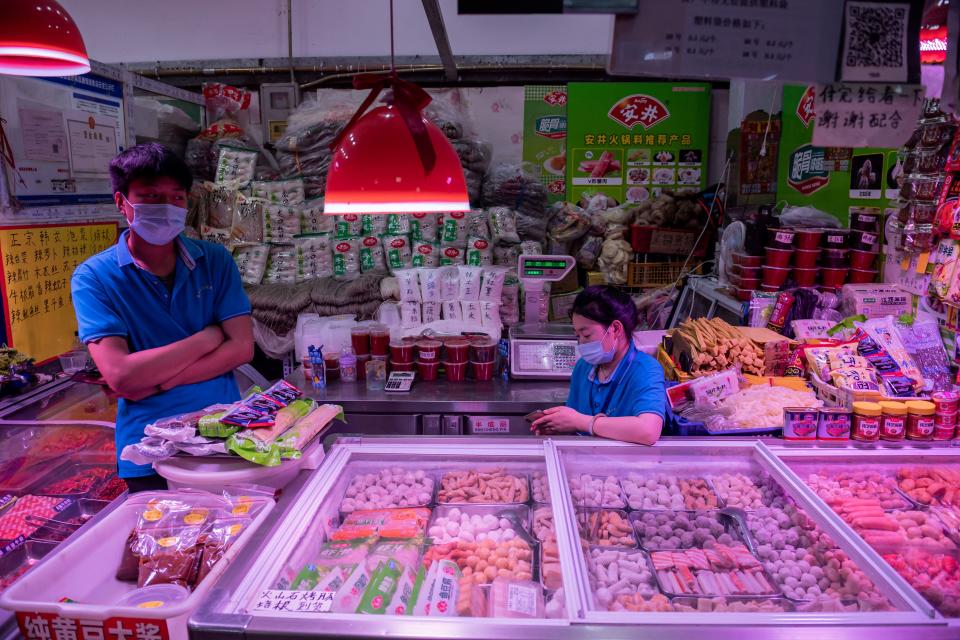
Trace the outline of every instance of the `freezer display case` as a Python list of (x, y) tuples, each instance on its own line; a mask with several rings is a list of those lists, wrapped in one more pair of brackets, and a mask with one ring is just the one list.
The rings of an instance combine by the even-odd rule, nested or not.
[(825, 503), (825, 509), (839, 527), (845, 528), (897, 572), (943, 616), (947, 617), (951, 626), (960, 626), (960, 453), (944, 449), (877, 449), (865, 456), (863, 451), (847, 448), (820, 451), (770, 447), (777, 457), (805, 483), (807, 490)]
[(688, 637), (709, 623), (713, 637), (765, 637), (787, 633), (792, 637), (877, 637), (891, 629), (917, 637), (947, 637), (947, 623), (900, 575), (825, 512), (825, 507), (774, 455), (754, 441), (674, 441), (646, 447), (584, 439), (456, 438), (399, 438), (358, 438), (336, 444), (321, 468), (303, 478), (299, 489), (230, 568), (219, 587), (191, 619), (192, 634), (199, 638), (282, 636), (511, 638), (516, 637)]
[(46, 384), (23, 396), (9, 399), (0, 408), (0, 415), (5, 420), (77, 421), (115, 424), (117, 412), (117, 400), (107, 396), (100, 385), (80, 382), (65, 378)]

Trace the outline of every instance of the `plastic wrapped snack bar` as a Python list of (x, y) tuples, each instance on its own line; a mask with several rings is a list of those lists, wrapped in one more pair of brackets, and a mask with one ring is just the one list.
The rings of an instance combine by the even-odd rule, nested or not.
[(295, 459), (301, 457), (303, 450), (309, 442), (335, 418), (343, 421), (343, 410), (339, 405), (323, 404), (312, 410), (281, 434), (271, 441), (261, 440), (248, 431), (241, 431), (227, 438), (226, 449), (253, 463), (270, 467), (280, 465), (283, 459)]

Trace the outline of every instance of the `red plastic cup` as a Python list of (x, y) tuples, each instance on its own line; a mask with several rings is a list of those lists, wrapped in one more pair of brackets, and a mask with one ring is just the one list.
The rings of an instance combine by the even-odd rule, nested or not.
[(853, 269), (857, 269), (866, 270), (873, 269), (877, 259), (878, 253), (869, 251), (851, 250), (849, 255), (850, 259), (850, 264)]
[(819, 268), (793, 268), (793, 279), (798, 287), (811, 287), (815, 284), (819, 272)]
[(427, 339), (421, 339), (416, 345), (418, 352), (418, 360), (421, 362), (438, 362), (440, 357), (440, 350), (443, 345), (439, 340)]
[(390, 366), (391, 371), (402, 372), (411, 372), (415, 371), (415, 362), (403, 362), (391, 361)]
[(757, 256), (741, 253), (734, 252), (732, 255), (733, 257), (733, 264), (738, 266), (752, 268), (760, 268), (763, 264), (763, 256)]
[(494, 369), (494, 361), (482, 362), (472, 361), (471, 366), (474, 378), (478, 381), (488, 381), (492, 380)]
[(794, 251), (793, 259), (793, 263), (795, 267), (803, 269), (810, 269), (818, 266), (818, 261), (821, 251), (818, 249), (806, 250), (808, 249), (798, 249)]
[(455, 363), (467, 363), (469, 351), (470, 343), (466, 338), (451, 338), (444, 341), (444, 345), (446, 350), (446, 362)]
[(340, 368), (340, 358), (338, 353), (328, 353), (324, 355), (324, 360), (325, 376), (327, 381), (339, 380), (340, 376), (339, 370)]
[(449, 382), (463, 382), (466, 378), (467, 362), (443, 362)]
[(785, 249), (789, 249), (793, 248), (796, 235), (796, 231), (792, 229), (780, 228), (770, 228), (767, 232), (767, 238), (770, 247)]
[(351, 341), (354, 352), (358, 355), (365, 355), (370, 353), (370, 330), (369, 326), (356, 326), (351, 329)]
[(846, 249), (848, 240), (849, 229), (824, 229), (821, 241), (822, 246), (827, 249)]
[(784, 268), (789, 266), (791, 257), (794, 251), (793, 249), (788, 249), (772, 247), (766, 247), (766, 261), (764, 267), (770, 266), (775, 267)]
[(736, 296), (738, 300), (745, 301), (749, 301), (755, 291), (750, 289), (736, 288)]
[(497, 342), (491, 338), (481, 337), (476, 337), (469, 340), (471, 359), (476, 362), (485, 363), (494, 361), (497, 349)]
[(760, 286), (760, 290), (764, 292), (777, 292), (782, 288), (779, 286), (767, 285), (763, 284)]
[(870, 232), (876, 232), (880, 225), (881, 216), (879, 212), (855, 211), (850, 215), (850, 226), (852, 229)]
[(731, 274), (742, 278), (760, 278), (762, 275), (762, 266), (752, 267), (745, 267), (734, 264), (731, 270)]
[(827, 268), (847, 268), (849, 264), (849, 250), (845, 249), (826, 249), (821, 252), (820, 266)]
[(821, 269), (821, 278), (823, 286), (829, 288), (836, 289), (842, 286), (846, 281), (849, 269), (845, 268), (833, 268), (825, 267)]
[(412, 362), (414, 359), (414, 343), (401, 341), (391, 341), (389, 345), (391, 360), (398, 362)]
[(813, 250), (819, 248), (819, 244), (822, 236), (822, 229), (796, 229), (795, 243), (796, 249), (809, 250)]
[(856, 250), (874, 252), (879, 252), (879, 234), (872, 232), (856, 230), (851, 230), (849, 238), (850, 240), (850, 248)]
[(879, 270), (872, 269), (868, 270), (858, 269), (850, 269), (849, 282), (854, 284), (867, 283), (871, 283), (875, 282)]
[(735, 280), (734, 284), (743, 289), (752, 290), (756, 290), (760, 286), (761, 282), (761, 278), (740, 278)]
[(383, 325), (375, 325), (370, 327), (370, 350), (373, 355), (378, 355), (385, 356), (389, 354), (389, 349), (390, 337), (389, 328)]
[(440, 362), (425, 362), (419, 361), (416, 363), (418, 375), (422, 381), (436, 381)]
[(763, 284), (769, 286), (782, 287), (790, 273), (791, 269), (787, 268), (764, 265), (763, 270)]

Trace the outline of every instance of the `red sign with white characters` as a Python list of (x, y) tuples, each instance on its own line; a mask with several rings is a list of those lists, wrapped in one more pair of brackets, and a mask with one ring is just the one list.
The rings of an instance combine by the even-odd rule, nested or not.
[(815, 85), (809, 85), (798, 103), (796, 110), (796, 114), (805, 127), (809, 127), (810, 123), (815, 117), (814, 107), (815, 95)]
[(668, 118), (670, 113), (664, 104), (652, 96), (641, 94), (635, 94), (625, 97), (611, 107), (608, 114), (611, 119), (631, 129), (638, 125), (645, 129), (649, 128)]
[(16, 615), (21, 633), (26, 640), (59, 640), (63, 639), (78, 640), (169, 640), (170, 636), (165, 619), (110, 618), (105, 620), (96, 620), (62, 617), (54, 613), (38, 613), (17, 612)]
[(556, 105), (561, 106), (567, 104), (567, 93), (563, 91), (552, 91), (543, 98), (545, 102), (551, 105)]

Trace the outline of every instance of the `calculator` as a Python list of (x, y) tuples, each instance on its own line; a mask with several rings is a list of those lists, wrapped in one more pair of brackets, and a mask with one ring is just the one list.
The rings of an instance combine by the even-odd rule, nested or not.
[(391, 372), (383, 390), (389, 392), (410, 392), (415, 376), (415, 372)]

